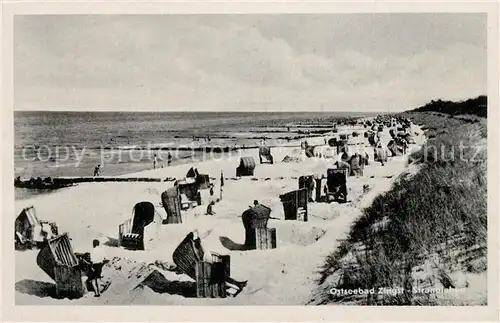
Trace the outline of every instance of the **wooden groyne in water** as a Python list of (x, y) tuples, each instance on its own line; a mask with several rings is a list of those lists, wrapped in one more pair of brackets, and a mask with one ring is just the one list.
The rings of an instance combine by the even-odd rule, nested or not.
[(62, 177), (54, 178), (48, 177), (44, 179), (39, 177), (37, 178), (32, 178), (25, 180), (18, 178), (14, 180), (14, 186), (19, 188), (40, 189), (57, 189), (72, 186), (79, 183), (100, 182), (171, 182), (177, 179), (169, 177), (165, 178), (141, 177)]

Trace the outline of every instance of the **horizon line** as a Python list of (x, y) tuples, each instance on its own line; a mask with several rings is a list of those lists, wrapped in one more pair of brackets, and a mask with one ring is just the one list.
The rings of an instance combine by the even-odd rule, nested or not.
[(115, 112), (134, 113), (201, 113), (267, 113), (349, 113), (353, 114), (368, 113), (372, 114), (375, 113), (383, 113), (387, 114), (392, 113), (398, 113), (407, 112), (413, 110), (389, 111), (385, 110), (369, 111), (336, 111), (314, 110), (315, 111), (307, 110), (302, 110), (294, 111), (290, 110), (268, 111), (249, 111), (227, 110), (172, 110), (168, 111), (164, 110), (145, 110), (141, 111), (119, 110), (101, 110), (97, 111), (89, 110), (43, 110), (31, 109), (15, 110), (14, 108), (13, 112), (61, 112), (68, 113), (66, 112), (85, 113)]

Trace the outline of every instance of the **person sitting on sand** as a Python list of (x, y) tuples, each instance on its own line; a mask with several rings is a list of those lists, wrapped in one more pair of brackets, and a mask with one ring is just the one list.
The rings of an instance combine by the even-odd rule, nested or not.
[(91, 283), (95, 293), (94, 297), (100, 297), (100, 292), (99, 281), (102, 277), (102, 267), (110, 260), (107, 260), (105, 252), (100, 245), (99, 240), (95, 239), (93, 241), (93, 249), (90, 253), (90, 257), (89, 270), (87, 274), (87, 283)]
[(213, 205), (214, 207), (215, 203), (216, 202), (212, 201), (208, 204), (206, 212), (206, 215), (213, 215), (217, 214), (213, 211)]

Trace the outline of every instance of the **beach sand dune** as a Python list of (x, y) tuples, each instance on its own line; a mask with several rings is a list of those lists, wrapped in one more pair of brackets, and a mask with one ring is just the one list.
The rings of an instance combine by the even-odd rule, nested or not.
[[(174, 184), (170, 182), (106, 183), (86, 183), (55, 193), (16, 202), (16, 212), (29, 205), (34, 205), (41, 219), (56, 221), (61, 232), (69, 232), (75, 252), (90, 252), (92, 239), (99, 238), (112, 262), (103, 271), (104, 276), (112, 282), (108, 290), (99, 298), (94, 298), (92, 292), (78, 300), (54, 299), (54, 283), (36, 264), (37, 251), (16, 252), (16, 304), (50, 304), (54, 305), (87, 304), (123, 305), (127, 304), (172, 305), (299, 305), (307, 303), (315, 286), (316, 272), (326, 256), (347, 236), (350, 226), (377, 195), (389, 189), (391, 184), (407, 167), (407, 156), (390, 159), (384, 167), (373, 161), (373, 149), (367, 149), (371, 163), (365, 167), (364, 177), (348, 177), (348, 203), (309, 203), (309, 221), (305, 223), (296, 221), (270, 220), (268, 226), (277, 230), (277, 249), (243, 251), (244, 234), (241, 214), (256, 200), (272, 209), (271, 217), (285, 219), (279, 195), (298, 188), (298, 176), (325, 172), (337, 159), (303, 158), (301, 162), (281, 163), (282, 158), (297, 153), (297, 147), (272, 149), (276, 164), (259, 165), (258, 150), (243, 150), (241, 156), (253, 156), (257, 164), (254, 176), (236, 179), (235, 170), (239, 163), (239, 157), (222, 160), (211, 160), (195, 164), (179, 165), (128, 175), (134, 177), (184, 177), (191, 166), (196, 166), (200, 173), (216, 178), (215, 197), (219, 196), (221, 170), (226, 178), (223, 189), (223, 199), (215, 204), (213, 216), (204, 215), (206, 204), (183, 213), (183, 224), (163, 225), (149, 251), (131, 251), (116, 247), (119, 224), (132, 216), (132, 209), (138, 201), (151, 201), (161, 215), (166, 216), (160, 204), (160, 194)], [(205, 250), (231, 255), (231, 276), (238, 280), (248, 280), (248, 285), (236, 298), (214, 299), (196, 299), (193, 294), (194, 282), (188, 277), (173, 270), (172, 252), (187, 234), (194, 229), (198, 230)], [(415, 148), (422, 144), (423, 138), (417, 137)], [(385, 131), (383, 141), (388, 143), (389, 133)], [(364, 192), (363, 185), (370, 186), (369, 192)]]

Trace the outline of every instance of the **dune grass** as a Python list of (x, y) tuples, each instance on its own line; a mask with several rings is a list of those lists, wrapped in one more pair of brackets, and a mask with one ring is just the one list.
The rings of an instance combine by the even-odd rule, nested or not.
[[(414, 271), (432, 256), (437, 256), (445, 271), (459, 270), (480, 272), (486, 270), (487, 202), (487, 182), (486, 119), (477, 117), (472, 118), (424, 112), (402, 114), (424, 129), (428, 139), (424, 147), (410, 156), (410, 163), (419, 164), (420, 170), (412, 176), (402, 175), (389, 191), (375, 199), (372, 205), (364, 210), (364, 215), (353, 224), (348, 239), (327, 257), (320, 271), (320, 297), (314, 300), (317, 304), (340, 303), (352, 303), (368, 305), (396, 305), (433, 304), (433, 299), (428, 295), (414, 294), (412, 288), (415, 284)], [(384, 293), (377, 295), (331, 295), (330, 288), (377, 290), (383, 288), (402, 288), (402, 293)], [(451, 250), (461, 250), (466, 253), (471, 246), (476, 246), (474, 256), (464, 257)]]

